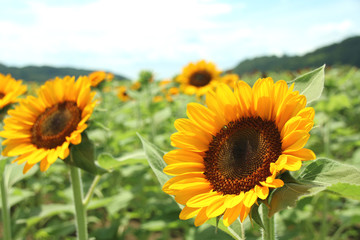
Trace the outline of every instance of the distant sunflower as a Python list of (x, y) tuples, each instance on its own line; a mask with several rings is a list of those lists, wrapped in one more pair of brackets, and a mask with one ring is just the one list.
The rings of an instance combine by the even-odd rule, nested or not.
[(27, 88), (24, 84), (23, 86), (21, 80), (15, 80), (10, 74), (4, 75), (0, 73), (0, 109), (1, 109), (8, 105), (17, 101), (17, 97), (26, 92)]
[(240, 80), (239, 76), (237, 74), (229, 73), (224, 75), (220, 78), (220, 82), (224, 83), (232, 88), (234, 88), (235, 84)]
[(216, 67), (214, 63), (210, 62), (206, 62), (204, 59), (200, 61), (195, 63), (191, 63), (184, 67), (182, 73), (176, 77), (176, 81), (177, 81), (181, 84), (180, 89), (186, 94), (191, 95), (196, 94), (200, 96), (206, 94), (210, 90), (214, 88), (218, 82), (219, 74), (220, 76), (220, 71)]
[(114, 77), (115, 76), (111, 73), (107, 73), (103, 71), (96, 71), (91, 73), (90, 72), (89, 76), (88, 76), (91, 82), (91, 86), (94, 87), (98, 86), (99, 84), (105, 80), (107, 81), (111, 81)]
[(117, 95), (120, 100), (124, 102), (126, 102), (130, 100), (131, 98), (127, 93), (127, 87), (125, 86), (120, 86), (118, 89), (118, 91)]
[(220, 84), (216, 91), (210, 91), (206, 97), (207, 108), (197, 103), (190, 103), (187, 107), (187, 115), (189, 119), (179, 119), (175, 121), (175, 126), (178, 131), (171, 136), (172, 145), (179, 148), (169, 152), (163, 157), (168, 166), (163, 169), (166, 174), (175, 176), (163, 185), (163, 190), (167, 193), (175, 196), (175, 200), (179, 203), (185, 205), (180, 214), (180, 219), (188, 219), (196, 216), (195, 221), (196, 226), (201, 225), (211, 218), (223, 215), (223, 222), (227, 227), (239, 217), (243, 221), (259, 198), (265, 200), (269, 195), (269, 189), (282, 187), (284, 183), (281, 179), (277, 178), (284, 170), (295, 171), (301, 168), (302, 161), (315, 159), (315, 155), (311, 150), (304, 147), (309, 138), (309, 132), (313, 126), (314, 110), (310, 107), (306, 107), (306, 98), (297, 91), (293, 91), (293, 85), (288, 88), (286, 82), (281, 80), (275, 83), (271, 78), (265, 78), (257, 81), (252, 88), (243, 81), (237, 82), (233, 91), (224, 84)]
[(26, 162), (23, 172), (25, 173), (38, 162), (40, 162), (40, 171), (46, 171), (58, 158), (65, 159), (69, 154), (69, 144), (78, 145), (81, 141), (81, 134), (87, 127), (86, 121), (90, 118), (95, 104), (93, 100), (95, 93), (90, 91), (90, 80), (86, 77), (79, 77), (75, 83), (75, 77), (65, 77), (46, 82), (38, 91), (38, 97), (30, 96), (20, 101), (20, 105), (13, 110), (8, 111), (10, 117), (4, 120), (4, 131), (0, 132), (0, 136), (6, 139), (1, 143), (6, 146), (2, 153), (4, 156), (18, 156), (13, 162), (20, 164)]

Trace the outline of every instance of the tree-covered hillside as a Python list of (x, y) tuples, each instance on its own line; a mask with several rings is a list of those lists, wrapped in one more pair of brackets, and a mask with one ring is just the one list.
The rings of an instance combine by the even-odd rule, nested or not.
[[(73, 76), (87, 75), (96, 70), (87, 70), (71, 68), (59, 68), (47, 66), (30, 66), (18, 68), (19, 67), (8, 67), (0, 63), (0, 73), (5, 74), (9, 73), (16, 79), (21, 79), (25, 81), (32, 81), (41, 83), (58, 76), (60, 77), (68, 75)], [(127, 79), (123, 76), (119, 75), (115, 75), (115, 79)]]
[(249, 59), (243, 61), (235, 67), (232, 71), (240, 75), (246, 73), (257, 71), (265, 72), (272, 71), (293, 70), (318, 67), (324, 64), (328, 66), (337, 65), (350, 65), (360, 67), (360, 36), (349, 38), (341, 42), (320, 48), (314, 51), (301, 56), (289, 56), (285, 55), (281, 57), (273, 56), (266, 56)]

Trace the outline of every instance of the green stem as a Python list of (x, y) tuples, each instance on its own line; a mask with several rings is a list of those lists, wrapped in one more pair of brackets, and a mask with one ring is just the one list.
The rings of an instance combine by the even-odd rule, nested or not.
[(245, 231), (243, 222), (240, 222), (241, 226), (241, 239), (244, 240), (246, 239), (245, 235)]
[(2, 214), (3, 226), (4, 236), (4, 240), (11, 240), (11, 233), (10, 214), (10, 209), (8, 205), (7, 194), (7, 189), (5, 179), (5, 175), (3, 172), (1, 182), (1, 190), (2, 208)]
[(86, 208), (92, 196), (96, 186), (100, 180), (101, 176), (100, 175), (96, 175), (96, 176), (93, 181), (91, 185), (83, 202), (83, 204)]
[(84, 205), (82, 201), (83, 197), (82, 183), (80, 171), (81, 170), (76, 167), (72, 166), (70, 166), (70, 175), (73, 192), (75, 208), (76, 225), (77, 233), (78, 240), (87, 240), (88, 238), (87, 227), (87, 223), (86, 210)]
[(275, 219), (274, 221), (275, 216), (269, 217), (268, 216), (268, 207), (264, 204), (262, 204), (262, 218), (265, 229), (262, 232), (262, 239), (265, 240), (274, 240), (276, 239), (275, 228)]

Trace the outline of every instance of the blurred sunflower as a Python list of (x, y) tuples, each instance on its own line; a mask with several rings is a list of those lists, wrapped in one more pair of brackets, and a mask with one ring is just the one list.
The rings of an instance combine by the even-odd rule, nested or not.
[(155, 103), (162, 102), (164, 98), (162, 96), (158, 95), (156, 96), (154, 96), (152, 101)]
[(91, 73), (90, 72), (89, 76), (88, 76), (91, 82), (91, 86), (94, 87), (98, 86), (101, 82), (105, 80), (107, 81), (111, 81), (114, 77), (115, 76), (111, 73), (107, 73), (103, 71), (96, 71)]
[(138, 81), (137, 81), (133, 83), (130, 88), (133, 90), (139, 90), (141, 87), (141, 83)]
[(166, 96), (167, 101), (172, 102), (173, 100), (173, 98), (171, 97), (178, 95), (179, 93), (179, 88), (175, 87), (172, 87), (167, 90), (169, 91), (167, 91), (165, 96)]
[(58, 78), (52, 81), (48, 81), (38, 90), (38, 97), (30, 96), (20, 101), (20, 105), (13, 110), (8, 111), (10, 117), (4, 120), (4, 131), (0, 132), (0, 136), (6, 139), (1, 143), (6, 146), (2, 153), (5, 156), (18, 156), (13, 162), (20, 164), (26, 162), (23, 171), (25, 173), (33, 166), (40, 161), (40, 171), (46, 171), (58, 158), (65, 159), (69, 154), (69, 145), (72, 144), (78, 145), (81, 141), (81, 134), (87, 127), (86, 121), (90, 118), (96, 102), (92, 100), (96, 92), (90, 92), (90, 80), (86, 77), (79, 77), (75, 83), (75, 77), (66, 77), (62, 79)]
[(18, 101), (17, 97), (26, 92), (27, 88), (24, 84), (23, 86), (21, 80), (15, 80), (10, 74), (4, 75), (0, 73), (0, 109), (1, 109), (10, 104)]
[(185, 205), (179, 216), (183, 220), (195, 217), (195, 226), (201, 225), (211, 218), (223, 215), (223, 222), (227, 227), (239, 217), (243, 222), (258, 199), (266, 200), (269, 195), (269, 189), (282, 187), (284, 183), (278, 176), (285, 170), (294, 171), (300, 169), (303, 161), (315, 159), (315, 155), (311, 150), (304, 147), (309, 138), (309, 132), (313, 126), (314, 110), (310, 107), (306, 107), (306, 98), (297, 91), (293, 91), (293, 85), (288, 88), (286, 82), (281, 80), (275, 83), (271, 78), (257, 80), (252, 89), (246, 82), (240, 81), (235, 84), (234, 92), (224, 84), (220, 84), (215, 91), (210, 91), (206, 97), (207, 108), (197, 103), (190, 103), (187, 107), (187, 115), (189, 119), (177, 119), (174, 124), (178, 132), (171, 136), (172, 145), (179, 148), (169, 152), (163, 157), (168, 166), (163, 169), (166, 174), (175, 176), (163, 185), (163, 189), (167, 194), (175, 195), (175, 200), (179, 203)]
[(124, 102), (126, 102), (130, 100), (131, 99), (130, 97), (127, 93), (127, 87), (125, 86), (120, 86), (119, 88), (118, 86), (118, 91), (117, 95), (120, 100)]
[(224, 75), (220, 78), (220, 82), (224, 83), (229, 86), (233, 89), (237, 81), (238, 82), (240, 80), (239, 76), (237, 74), (229, 73)]
[(204, 59), (200, 61), (195, 63), (191, 63), (184, 67), (182, 73), (176, 77), (176, 81), (181, 84), (180, 89), (186, 94), (191, 95), (196, 94), (199, 96), (206, 94), (210, 90), (214, 88), (218, 82), (219, 78), (220, 72), (216, 67), (214, 63), (210, 62), (206, 62)]

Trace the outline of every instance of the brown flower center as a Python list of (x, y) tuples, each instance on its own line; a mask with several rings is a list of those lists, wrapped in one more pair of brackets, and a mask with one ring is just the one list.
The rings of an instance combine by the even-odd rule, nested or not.
[(212, 140), (204, 158), (205, 168), (205, 175), (212, 185), (213, 189), (224, 194), (238, 194), (242, 191), (246, 192), (258, 185), (260, 181), (265, 181), (267, 177), (271, 175), (270, 170), (270, 163), (275, 162), (282, 153), (281, 145), (282, 145), (280, 134), (274, 122), (262, 120), (259, 116), (240, 119), (229, 123), (221, 129), (219, 133)]
[(5, 94), (4, 93), (0, 93), (0, 99), (4, 98), (5, 96)]
[(190, 79), (189, 84), (194, 86), (197, 87), (202, 87), (208, 85), (212, 78), (212, 76), (208, 71), (202, 70), (204, 71), (198, 71), (194, 73), (190, 76)]
[(81, 120), (81, 109), (79, 109), (76, 103), (71, 101), (65, 101), (65, 102), (56, 104), (53, 106), (48, 108), (40, 115), (38, 117), (31, 130), (32, 135), (31, 140), (33, 144), (40, 148), (44, 148), (48, 149), (55, 148), (61, 145), (66, 141), (66, 137), (70, 136), (72, 132), (76, 129), (78, 124)]

